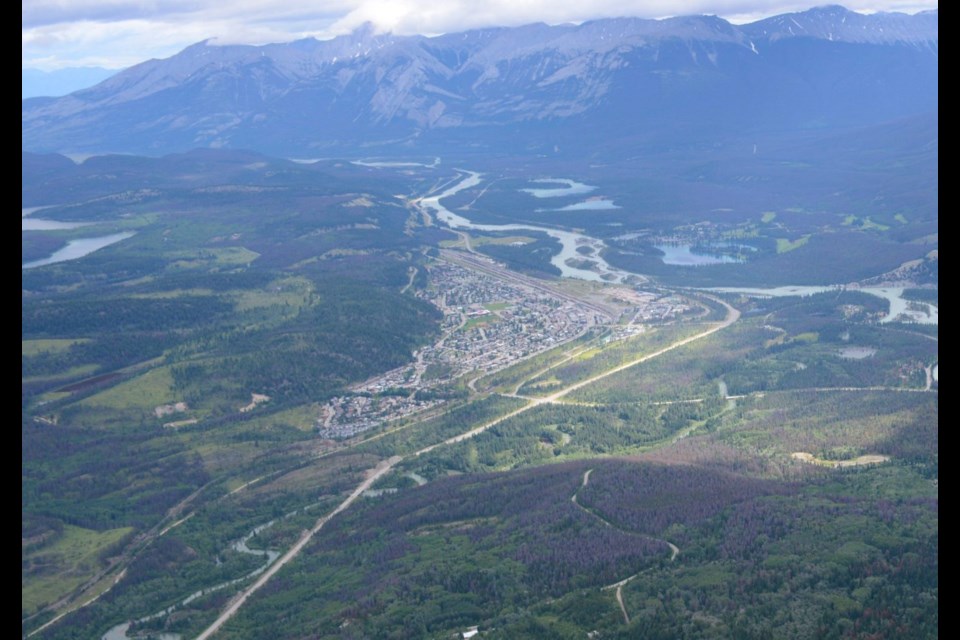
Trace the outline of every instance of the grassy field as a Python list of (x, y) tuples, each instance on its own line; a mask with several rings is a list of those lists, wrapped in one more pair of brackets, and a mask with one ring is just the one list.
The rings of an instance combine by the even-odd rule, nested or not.
[(62, 531), (52, 543), (45, 545), (23, 557), (24, 564), (31, 567), (31, 579), (22, 581), (22, 610), (26, 613), (32, 613), (44, 605), (64, 596), (93, 576), (101, 567), (100, 554), (133, 530), (129, 526), (100, 532), (66, 524)]
[(465, 324), (462, 331), (469, 331), (470, 329), (491, 324), (500, 321), (499, 317), (493, 314), (489, 314), (487, 315), (474, 317), (469, 319)]
[(265, 307), (277, 306), (288, 307), (292, 313), (307, 305), (313, 288), (305, 278), (292, 277), (278, 280), (269, 284), (264, 290), (252, 290), (238, 291), (234, 297), (236, 311), (240, 312)]
[(34, 357), (46, 353), (56, 353), (68, 350), (74, 345), (89, 342), (87, 339), (36, 339), (32, 340), (22, 340), (22, 357)]
[[(569, 362), (563, 363), (531, 379), (521, 387), (521, 393), (529, 393), (533, 395), (548, 395), (565, 385), (572, 384), (661, 349), (679, 340), (704, 330), (702, 325), (682, 324), (657, 328), (621, 341), (612, 342), (606, 345), (589, 348), (575, 355)], [(559, 381), (552, 384), (545, 384), (547, 379)]]
[(717, 374), (725, 364), (732, 363), (743, 357), (764, 340), (770, 333), (765, 329), (739, 324), (728, 329), (691, 343), (579, 389), (570, 395), (570, 399), (576, 401), (613, 403), (628, 402), (674, 401), (715, 396), (717, 392)]
[(776, 238), (776, 250), (778, 254), (786, 253), (797, 249), (805, 245), (811, 237), (808, 235), (792, 241), (786, 238)]
[(93, 363), (88, 365), (81, 365), (64, 370), (53, 375), (43, 376), (30, 376), (22, 378), (22, 383), (47, 382), (54, 382), (60, 380), (72, 379), (83, 376), (92, 375), (98, 370), (98, 366)]
[(211, 266), (237, 266), (249, 264), (261, 255), (243, 247), (225, 247), (223, 248), (207, 248), (192, 252), (185, 252), (180, 256), (171, 256), (175, 260), (168, 266), (170, 270), (194, 268), (207, 268)]
[(319, 414), (319, 404), (312, 403), (298, 406), (265, 416), (248, 420), (245, 424), (255, 427), (267, 427), (275, 425), (289, 425), (306, 432), (310, 432), (316, 427)]
[(85, 399), (79, 404), (89, 407), (101, 407), (118, 410), (130, 410), (151, 411), (157, 406), (179, 401), (173, 390), (173, 381), (169, 368), (161, 367), (149, 371), (137, 377)]

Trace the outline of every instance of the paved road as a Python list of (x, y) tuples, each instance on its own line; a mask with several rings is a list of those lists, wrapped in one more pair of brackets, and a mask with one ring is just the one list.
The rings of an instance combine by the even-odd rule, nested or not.
[(529, 403), (507, 414), (471, 430), (416, 452), (417, 456), (430, 451), (444, 444), (453, 444), (473, 437), (507, 420), (541, 405), (558, 403), (559, 399), (577, 390), (595, 382), (639, 364), (660, 356), (670, 351), (708, 336), (733, 324), (740, 316), (740, 312), (724, 302), (717, 299), (710, 298), (724, 306), (727, 310), (727, 316), (722, 322), (704, 331), (676, 342), (655, 352), (642, 356), (602, 373), (592, 376), (545, 397), (531, 399)]
[[(138, 535), (126, 547), (119, 558), (110, 562), (109, 566), (100, 571), (69, 595), (22, 620), (22, 623), (30, 620), (41, 613), (60, 610), (60, 613), (41, 626), (27, 634), (27, 638), (39, 633), (67, 615), (96, 601), (115, 586), (126, 575), (126, 569), (139, 554), (154, 540), (185, 521), (189, 516), (178, 519), (191, 503), (213, 483), (208, 482), (169, 509), (163, 518), (150, 529)], [(77, 604), (77, 600), (83, 596), (112, 572), (119, 569), (119, 573), (107, 587), (81, 603)]]
[[(390, 471), (403, 457), (395, 456), (378, 464), (366, 479), (334, 510), (318, 520), (312, 529), (304, 534), (294, 545), (250, 586), (239, 594), (213, 623), (198, 636), (196, 640), (207, 640), (228, 620), (239, 610), (252, 595), (266, 584), (274, 574), (299, 554), (312, 538), (328, 521), (347, 508), (378, 479)], [(603, 378), (659, 356), (672, 350), (708, 336), (734, 323), (741, 316), (737, 310), (720, 300), (710, 298), (727, 308), (727, 316), (722, 322), (692, 336), (681, 340), (655, 352), (638, 358), (600, 374), (595, 375), (544, 398), (533, 399), (527, 404), (507, 414), (469, 431), (417, 451), (412, 455), (419, 456), (445, 444), (453, 444), (475, 436), (502, 422), (543, 404), (552, 402), (574, 391)], [(673, 552), (671, 559), (675, 558), (680, 549), (670, 545)], [(589, 471), (584, 477), (584, 484), (589, 480)]]
[(297, 542), (250, 586), (239, 594), (216, 620), (198, 636), (196, 640), (205, 640), (210, 637), (245, 604), (248, 598), (265, 585), (273, 575), (299, 554), (317, 532), (321, 530), (327, 522), (339, 513), (347, 508), (366, 490), (381, 477), (391, 470), (402, 458), (397, 455), (387, 460), (381, 461), (372, 471), (336, 509), (319, 519), (311, 530), (305, 532)]

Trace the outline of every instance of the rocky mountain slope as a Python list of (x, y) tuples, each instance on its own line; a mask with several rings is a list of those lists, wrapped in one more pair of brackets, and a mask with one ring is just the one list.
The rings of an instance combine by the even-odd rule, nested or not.
[(32, 98), (22, 102), (22, 144), (29, 151), (163, 153), (197, 147), (251, 148), (278, 155), (315, 156), (332, 149), (396, 150), (435, 149), (451, 144), (490, 150), (581, 149), (599, 139), (639, 137), (652, 145), (660, 131), (670, 131), (670, 144), (708, 140), (741, 132), (870, 124), (936, 110), (938, 94), (938, 13), (861, 15), (839, 7), (824, 7), (738, 26), (709, 15), (653, 20), (627, 18), (591, 21), (577, 26), (536, 24), (515, 28), (491, 28), (435, 37), (382, 35), (367, 27), (329, 41), (306, 40), (262, 46), (219, 46), (209, 41), (197, 44), (168, 59), (148, 61), (124, 71), (94, 87), (60, 98)]

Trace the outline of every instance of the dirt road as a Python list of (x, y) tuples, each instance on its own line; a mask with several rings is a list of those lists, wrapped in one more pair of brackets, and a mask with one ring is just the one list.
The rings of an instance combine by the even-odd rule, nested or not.
[[(244, 605), (248, 598), (265, 585), (280, 569), (297, 556), (317, 532), (332, 518), (347, 508), (378, 479), (387, 473), (398, 463), (404, 459), (400, 456), (395, 456), (378, 464), (369, 475), (335, 510), (318, 520), (312, 529), (304, 534), (293, 546), (249, 587), (240, 593), (211, 625), (198, 636), (197, 640), (207, 640)], [(417, 457), (445, 444), (453, 444), (476, 436), (492, 427), (542, 404), (550, 403), (580, 388), (680, 347), (706, 337), (733, 324), (741, 316), (737, 310), (720, 300), (710, 298), (727, 308), (727, 316), (723, 321), (699, 333), (676, 342), (653, 353), (643, 356), (574, 384), (547, 397), (532, 400), (526, 405), (471, 430), (422, 449), (412, 454)], [(672, 552), (671, 559), (675, 558), (680, 550), (668, 542)], [(630, 621), (619, 595), (618, 585), (618, 597), (626, 620)], [(590, 470), (584, 474), (582, 487), (589, 481)], [(635, 576), (625, 579), (624, 584)]]

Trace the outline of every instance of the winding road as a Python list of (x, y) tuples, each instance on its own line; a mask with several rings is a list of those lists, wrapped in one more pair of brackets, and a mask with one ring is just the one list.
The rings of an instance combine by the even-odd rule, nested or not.
[[(635, 535), (665, 543), (671, 550), (670, 562), (674, 561), (680, 552), (679, 547), (666, 540), (621, 529), (593, 511), (579, 504), (577, 496), (580, 490), (587, 486), (593, 469), (591, 468), (584, 472), (581, 484), (571, 497), (571, 501), (582, 510), (600, 521), (605, 525)], [(622, 613), (625, 624), (629, 624), (630, 618), (625, 606), (622, 595), (622, 587), (649, 569), (647, 569), (627, 577), (619, 581), (601, 588), (602, 591), (615, 589), (615, 596)]]
[[(555, 402), (560, 398), (592, 383), (706, 337), (731, 325), (740, 317), (740, 312), (721, 300), (710, 297), (710, 299), (726, 308), (727, 314), (724, 320), (699, 333), (680, 340), (653, 353), (645, 355), (571, 385), (544, 398), (531, 399), (528, 404), (466, 432), (416, 451), (411, 457), (418, 457), (443, 445), (455, 444), (480, 434), (494, 426), (541, 405)], [(250, 586), (239, 594), (207, 629), (198, 636), (197, 640), (206, 640), (216, 633), (246, 602), (251, 596), (259, 590), (284, 566), (296, 557), (329, 520), (346, 509), (375, 482), (403, 460), (403, 456), (395, 456), (379, 463), (370, 473), (336, 509), (319, 519), (312, 529), (304, 533), (298, 541)], [(618, 590), (637, 574), (604, 589), (617, 588), (618, 596), (626, 620), (629, 621)], [(677, 557), (680, 549), (665, 540), (672, 550), (671, 561)], [(582, 487), (589, 482), (589, 469), (584, 475)], [(572, 498), (576, 504), (576, 493)]]
[[(723, 306), (727, 312), (725, 319), (701, 332), (678, 341), (655, 352), (642, 356), (604, 372), (594, 375), (543, 398), (530, 399), (526, 405), (468, 431), (417, 451), (412, 455), (416, 457), (429, 452), (442, 445), (454, 444), (473, 437), (507, 420), (544, 404), (554, 403), (564, 396), (595, 382), (662, 355), (668, 352), (706, 337), (731, 325), (739, 319), (740, 313), (730, 305), (714, 297), (704, 296)], [(205, 640), (213, 635), (258, 591), (284, 566), (295, 558), (328, 521), (346, 509), (375, 482), (405, 458), (395, 456), (379, 463), (369, 474), (337, 508), (317, 521), (313, 528), (305, 532), (295, 544), (275, 562), (252, 584), (237, 595), (211, 625), (200, 634), (197, 640)], [(599, 315), (612, 319), (616, 317), (615, 311), (604, 305), (574, 297), (549, 285), (482, 260), (472, 252), (468, 237), (463, 236), (467, 253), (441, 250), (441, 258), (449, 262), (573, 301)], [(440, 198), (466, 187), (479, 175), (474, 173), (454, 188), (433, 197), (438, 203)], [(675, 558), (680, 549), (667, 542), (673, 551), (671, 559)], [(618, 596), (625, 618), (629, 620), (621, 599), (618, 586)], [(589, 480), (589, 471), (584, 474), (584, 486)], [(572, 498), (576, 504), (576, 495)]]
[[(229, 619), (233, 617), (252, 595), (258, 591), (284, 566), (295, 558), (328, 521), (346, 509), (375, 482), (403, 460), (403, 456), (394, 456), (387, 460), (381, 461), (341, 504), (331, 512), (319, 519), (312, 529), (304, 533), (297, 542), (251, 585), (235, 597), (215, 621), (198, 636), (196, 640), (206, 640), (215, 634)], [(416, 458), (443, 445), (454, 444), (476, 436), (494, 426), (543, 404), (555, 402), (562, 397), (592, 383), (710, 335), (731, 325), (741, 316), (738, 310), (718, 299), (710, 299), (726, 307), (727, 315), (723, 321), (701, 332), (678, 341), (653, 353), (645, 355), (569, 386), (546, 397), (529, 400), (528, 404), (464, 433), (454, 436), (436, 444), (425, 447), (411, 455)], [(634, 578), (637, 574), (604, 589), (617, 588), (619, 601), (626, 620), (630, 621), (619, 594), (620, 587)], [(672, 550), (671, 561), (677, 557), (680, 549), (665, 540)], [(589, 482), (590, 469), (584, 475), (582, 487)], [(576, 493), (572, 499), (576, 503)]]

